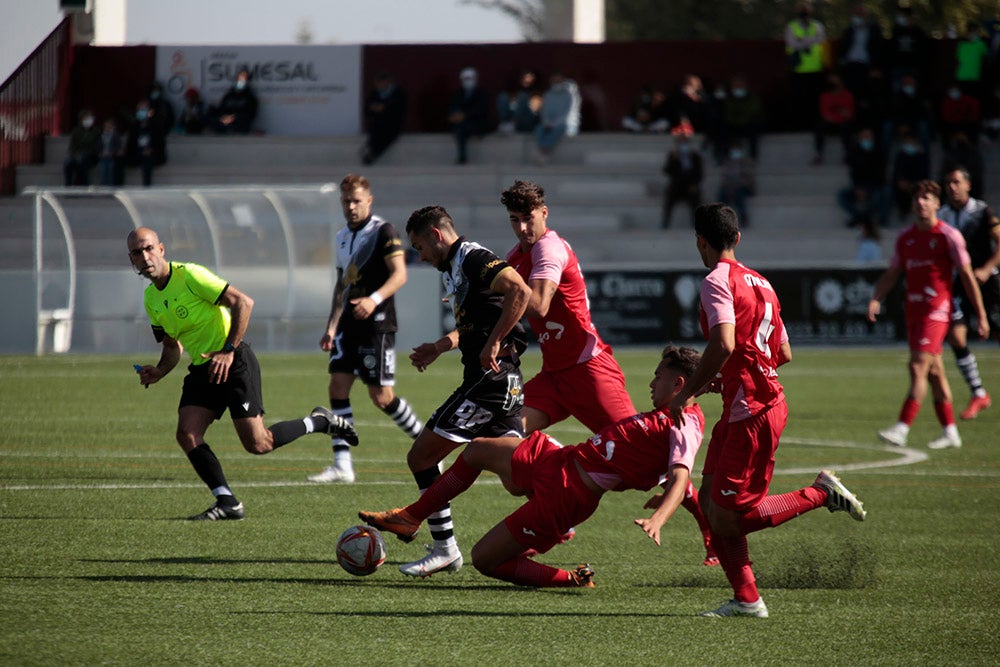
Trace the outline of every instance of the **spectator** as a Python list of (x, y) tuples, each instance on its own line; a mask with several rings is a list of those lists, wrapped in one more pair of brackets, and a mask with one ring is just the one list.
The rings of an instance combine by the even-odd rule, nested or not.
[(177, 126), (178, 131), (183, 134), (192, 135), (199, 135), (203, 132), (206, 121), (204, 104), (198, 90), (192, 87), (186, 90), (184, 96), (184, 104), (179, 115)]
[(406, 115), (407, 99), (405, 92), (399, 87), (390, 73), (382, 72), (375, 77), (374, 86), (365, 103), (365, 118), (368, 134), (361, 161), (367, 165), (371, 164), (381, 156), (397, 139), (401, 133)]
[(956, 43), (955, 52), (955, 80), (964, 93), (981, 101), (983, 95), (984, 75), (989, 54), (989, 47), (983, 38), (980, 25), (975, 21), (967, 21), (965, 37)]
[(872, 69), (860, 92), (855, 94), (855, 127), (861, 127), (884, 128), (885, 121), (889, 118), (891, 103), (891, 92), (882, 71), (877, 69)]
[(154, 122), (155, 112), (150, 106), (148, 100), (144, 99), (137, 104), (135, 115), (136, 122), (129, 136), (128, 155), (128, 163), (133, 166), (139, 166), (142, 174), (142, 185), (147, 187), (152, 184), (152, 175), (154, 167), (158, 165), (155, 153), (156, 135), (156, 126)]
[(764, 125), (764, 107), (759, 95), (750, 90), (745, 76), (738, 74), (730, 78), (729, 97), (725, 100), (723, 116), (723, 135), (724, 147), (727, 151), (737, 140), (742, 140), (749, 152), (749, 157), (756, 161), (758, 157), (758, 145), (759, 137)]
[(533, 132), (539, 121), (539, 113), (542, 102), (542, 93), (537, 86), (537, 74), (531, 70), (523, 70), (520, 75), (516, 88), (512, 91), (504, 91), (499, 94), (496, 102), (499, 121), (499, 131), (504, 134)]
[(87, 108), (79, 112), (77, 125), (73, 129), (70, 135), (69, 145), (63, 168), (65, 186), (89, 186), (89, 171), (97, 164), (100, 141), (100, 129), (95, 126), (95, 120), (92, 111)]
[(940, 105), (940, 126), (942, 138), (942, 146), (946, 152), (952, 150), (954, 139), (957, 134), (964, 134), (970, 141), (977, 142), (982, 119), (980, 102), (973, 96), (964, 91), (956, 82), (948, 88), (947, 92)]
[(839, 136), (843, 147), (843, 155), (845, 160), (848, 153), (855, 120), (855, 97), (851, 91), (844, 86), (841, 77), (834, 73), (830, 73), (827, 78), (828, 88), (819, 96), (819, 118), (814, 133), (814, 155), (812, 161), (812, 165), (820, 165), (823, 160), (827, 133), (835, 132)]
[(670, 126), (674, 128), (680, 124), (682, 119), (686, 119), (693, 127), (696, 133), (706, 132), (708, 119), (708, 106), (704, 96), (704, 91), (701, 79), (693, 74), (686, 74), (683, 79), (680, 87), (673, 94), (669, 102), (670, 118)]
[(930, 69), (930, 38), (924, 29), (916, 23), (912, 8), (908, 5), (900, 5), (897, 9), (891, 36), (887, 44), (887, 58), (891, 85), (894, 92), (899, 90), (904, 76), (910, 75), (920, 82), (927, 82)]
[(673, 208), (679, 202), (685, 202), (690, 206), (693, 222), (695, 210), (702, 202), (701, 188), (704, 174), (702, 158), (691, 140), (690, 127), (679, 126), (672, 131), (674, 138), (674, 147), (668, 155), (663, 171), (669, 179), (665, 192), (664, 204), (661, 223), (661, 228), (666, 229), (670, 226)]
[(871, 216), (865, 216), (859, 222), (860, 233), (857, 251), (855, 261), (861, 264), (881, 262), (883, 258), (880, 240), (880, 229)]
[(543, 97), (539, 123), (535, 130), (536, 147), (538, 151), (537, 160), (539, 164), (547, 163), (555, 149), (565, 136), (575, 136), (579, 133), (581, 100), (577, 84), (572, 80), (557, 72), (550, 77), (550, 86)]
[(728, 145), (728, 139), (724, 133), (724, 116), (727, 104), (728, 92), (724, 84), (720, 83), (715, 85), (711, 95), (706, 97), (706, 109), (707, 127), (705, 133), (705, 145), (710, 148), (712, 156), (717, 166), (721, 165), (725, 158)]
[(124, 167), (127, 144), (127, 137), (118, 131), (116, 121), (112, 118), (108, 118), (104, 123), (100, 138), (98, 162), (99, 184), (103, 186), (121, 186), (124, 182)]
[(797, 17), (787, 24), (784, 35), (786, 57), (789, 70), (789, 89), (791, 105), (792, 124), (802, 128), (814, 129), (818, 108), (817, 101), (823, 86), (823, 51), (826, 34), (824, 24), (812, 18), (813, 10), (811, 2), (801, 1), (796, 6)]
[(162, 86), (157, 80), (151, 84), (148, 96), (149, 104), (152, 114), (154, 134), (154, 144), (153, 149), (157, 166), (165, 164), (167, 160), (166, 139), (176, 124), (176, 115), (172, 105), (164, 96)]
[(863, 3), (858, 3), (851, 10), (850, 23), (838, 43), (838, 66), (845, 85), (855, 95), (860, 94), (873, 69), (882, 69), (885, 46), (885, 42), (879, 26), (872, 18), (868, 9)]
[(216, 132), (223, 134), (249, 134), (258, 112), (258, 99), (250, 83), (249, 71), (244, 67), (237, 74), (236, 79), (230, 89), (225, 93), (213, 115), (213, 125)]
[(884, 226), (887, 221), (887, 210), (885, 206), (885, 195), (886, 163), (884, 154), (876, 142), (874, 133), (870, 127), (863, 127), (858, 132), (848, 154), (848, 164), (850, 179), (850, 185), (839, 192), (837, 197), (839, 205), (849, 216), (847, 226), (852, 227), (857, 226), (864, 217), (877, 217), (879, 224)]
[(756, 170), (754, 161), (745, 151), (741, 142), (737, 140), (730, 149), (726, 158), (721, 166), (718, 199), (735, 210), (743, 228), (749, 227), (750, 221), (747, 205), (747, 199), (755, 195), (756, 189)]
[(628, 113), (622, 120), (622, 127), (627, 131), (640, 133), (644, 132), (659, 133), (666, 132), (670, 127), (665, 93), (649, 84), (644, 84), (637, 95)]
[(930, 151), (931, 121), (932, 116), (930, 102), (920, 87), (917, 78), (912, 74), (902, 74), (899, 89), (893, 95), (889, 115), (884, 124), (882, 138), (883, 144), (888, 152), (899, 138), (898, 134), (904, 129), (915, 134), (925, 153)]
[(448, 112), (448, 121), (455, 137), (457, 150), (456, 164), (466, 164), (468, 160), (467, 144), (471, 137), (482, 137), (488, 132), (489, 94), (478, 85), (478, 71), (471, 67), (466, 67), (459, 73), (460, 88), (453, 96)]
[(912, 210), (912, 191), (917, 182), (930, 178), (931, 171), (929, 155), (920, 142), (916, 135), (911, 132), (907, 131), (902, 138), (899, 150), (894, 158), (892, 172), (892, 197), (896, 212), (902, 222)]

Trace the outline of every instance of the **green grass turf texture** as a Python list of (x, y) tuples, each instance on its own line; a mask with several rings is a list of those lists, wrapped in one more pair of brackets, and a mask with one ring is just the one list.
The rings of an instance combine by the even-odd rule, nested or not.
[[(772, 614), (770, 619), (705, 619), (695, 615), (728, 599), (730, 592), (721, 569), (700, 566), (703, 554), (694, 520), (681, 509), (664, 529), (664, 545), (658, 548), (633, 524), (648, 493), (608, 493), (594, 518), (578, 528), (577, 537), (540, 558), (568, 569), (586, 561), (597, 571), (595, 590), (524, 589), (483, 577), (468, 562), (461, 572), (418, 581), (401, 576), (396, 566), (422, 556), (421, 540), (407, 545), (388, 538), (388, 562), (369, 578), (351, 577), (335, 563), (334, 542), (361, 509), (386, 509), (414, 499), (415, 487), (405, 465), (406, 439), (356, 385), (352, 400), (363, 444), (355, 450), (356, 485), (309, 485), (304, 479), (330, 462), (327, 438), (310, 435), (264, 458), (244, 453), (226, 416), (207, 436), (248, 513), (243, 522), (196, 523), (179, 520), (208, 506), (212, 500), (173, 440), (183, 366), (148, 391), (139, 386), (131, 364), (156, 358), (98, 356), (0, 357), (0, 665), (249, 665), (368, 664), (450, 665), (995, 665), (1000, 648), (998, 633), (1000, 404), (960, 427), (965, 447), (932, 453), (923, 446), (940, 432), (929, 399), (911, 433), (911, 448), (929, 458), (907, 465), (868, 467), (903, 459), (903, 452), (879, 445), (874, 431), (894, 422), (907, 386), (905, 349), (797, 349), (794, 361), (781, 370), (792, 414), (777, 460), (772, 493), (809, 485), (819, 469), (833, 466), (869, 509), (864, 524), (822, 509), (748, 538), (760, 588)], [(325, 358), (318, 355), (261, 354), (268, 422), (296, 417), (327, 401)], [(457, 534), (466, 556), (477, 538), (519, 504), (487, 474), (453, 505)], [(453, 352), (421, 374), (401, 362), (397, 390), (425, 418), (459, 382), (458, 359)], [(659, 350), (618, 350), (637, 408), (649, 409), (648, 382)], [(1000, 354), (994, 345), (975, 346), (984, 376), (1000, 394)], [(572, 420), (549, 430), (565, 444), (579, 442), (588, 434)], [(946, 357), (959, 411), (969, 397), (948, 353)], [(703, 401), (710, 427), (721, 409), (717, 395)], [(525, 377), (537, 371), (537, 353), (524, 359)]]

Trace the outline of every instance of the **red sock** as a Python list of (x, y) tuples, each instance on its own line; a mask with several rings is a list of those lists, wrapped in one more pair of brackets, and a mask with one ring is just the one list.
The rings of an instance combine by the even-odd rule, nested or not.
[(934, 402), (934, 409), (940, 424), (943, 426), (947, 426), (955, 424), (955, 421), (953, 411), (953, 403), (950, 401)]
[(920, 409), (920, 403), (911, 397), (907, 397), (904, 402), (899, 415), (899, 421), (904, 423), (910, 426), (915, 421)]
[(574, 587), (576, 583), (571, 572), (553, 567), (519, 556), (501, 564), (488, 574), (489, 576), (518, 585), (537, 587)]
[(812, 486), (783, 494), (766, 496), (763, 501), (740, 518), (740, 529), (744, 535), (753, 532), (766, 528), (777, 526), (803, 513), (822, 506), (827, 498), (827, 494), (824, 490)]
[(704, 515), (699, 504), (697, 492), (693, 485), (689, 481), (685, 497), (680, 504), (695, 517), (702, 534), (704, 544), (707, 549), (711, 543), (710, 532), (710, 526), (708, 520)]
[(754, 602), (760, 597), (757, 587), (749, 558), (747, 541), (745, 536), (734, 537), (721, 537), (713, 532), (712, 537), (712, 543), (724, 571), (734, 591), (734, 597), (737, 601), (749, 603)]
[(426, 489), (418, 500), (404, 509), (415, 519), (422, 521), (446, 505), (453, 499), (469, 488), (481, 473), (480, 469), (475, 468), (467, 463), (460, 454), (452, 465)]

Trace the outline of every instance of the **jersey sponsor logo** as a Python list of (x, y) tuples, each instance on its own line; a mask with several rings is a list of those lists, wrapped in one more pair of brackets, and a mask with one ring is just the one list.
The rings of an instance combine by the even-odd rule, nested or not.
[(184, 306), (178, 306), (175, 312), (176, 316), (180, 319), (185, 319), (188, 317), (189, 313), (188, 309)]
[[(548, 321), (544, 324), (547, 331), (538, 335), (538, 340), (540, 344), (547, 342), (551, 337), (555, 340), (559, 340), (561, 339), (566, 327), (558, 322)], [(550, 332), (555, 332), (554, 337)]]
[(371, 354), (366, 354), (363, 358), (362, 362), (365, 368), (369, 370), (375, 368), (376, 362), (375, 356)]
[(737, 494), (737, 491), (733, 490), (721, 490), (720, 493), (724, 496), (732, 496)]
[(535, 531), (525, 527), (523, 527), (522, 530), (524, 534), (533, 537), (537, 536), (536, 535)]
[(465, 400), (453, 414), (450, 419), (450, 422), (457, 427), (473, 431), (477, 430), (478, 427), (489, 422), (493, 419), (493, 413), (489, 410), (469, 400)]

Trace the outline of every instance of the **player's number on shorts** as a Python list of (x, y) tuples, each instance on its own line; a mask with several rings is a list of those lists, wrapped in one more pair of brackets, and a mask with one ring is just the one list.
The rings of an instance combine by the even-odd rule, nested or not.
[(772, 322), (773, 316), (773, 304), (769, 302), (765, 302), (764, 315), (757, 330), (755, 342), (759, 350), (764, 353), (767, 358), (771, 358), (771, 349), (768, 342), (775, 328)]
[(493, 417), (491, 412), (470, 401), (465, 401), (455, 412), (453, 418), (454, 424), (465, 429), (474, 430), (477, 426), (488, 423)]

